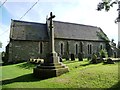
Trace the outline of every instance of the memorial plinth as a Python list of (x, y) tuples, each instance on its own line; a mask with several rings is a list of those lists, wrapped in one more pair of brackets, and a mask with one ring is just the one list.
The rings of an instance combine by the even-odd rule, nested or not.
[(60, 58), (56, 52), (55, 53), (54, 46), (54, 31), (52, 22), (52, 18), (56, 17), (54, 16), (56, 15), (52, 15), (52, 11), (50, 14), (50, 18), (47, 20), (50, 20), (50, 26), (49, 24), (50, 32), (50, 36), (49, 43), (50, 47), (49, 50), (49, 54), (45, 56), (47, 57), (44, 59), (44, 63), (37, 66), (33, 69), (33, 73), (35, 77), (45, 79), (45, 78), (49, 78), (59, 76), (62, 74), (63, 74), (69, 71), (67, 66), (66, 66), (60, 62)]
[(54, 77), (60, 76), (60, 75), (65, 73), (68, 72), (68, 68), (64, 65), (61, 63), (50, 63), (52, 64), (48, 63), (50, 64), (45, 64), (38, 66), (35, 68), (34, 69), (34, 75), (35, 77), (44, 79)]

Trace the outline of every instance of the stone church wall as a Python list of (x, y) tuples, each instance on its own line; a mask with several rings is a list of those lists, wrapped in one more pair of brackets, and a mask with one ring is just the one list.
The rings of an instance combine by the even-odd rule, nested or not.
[[(26, 61), (30, 59), (31, 58), (44, 58), (48, 50), (48, 42), (44, 42), (40, 41), (42, 42), (36, 41), (12, 41), (10, 46), (9, 55), (9, 63), (10, 61), (14, 61), (25, 60)], [(42, 51), (40, 50), (41, 48), (40, 43), (42, 43)]]
[[(74, 54), (76, 58), (77, 56), (78, 58), (78, 53), (80, 53), (81, 51), (81, 44), (79, 43), (82, 43), (82, 54), (83, 52), (84, 57), (89, 57), (93, 54), (92, 53), (98, 53), (100, 50), (101, 44), (102, 46), (102, 48), (105, 49), (106, 47), (105, 43), (103, 42), (88, 41), (84, 41), (74, 40), (64, 40), (56, 39), (55, 42), (55, 50), (56, 52), (61, 54), (61, 42), (63, 45), (63, 53), (62, 57), (65, 58), (66, 56), (67, 47), (67, 43), (69, 43), (68, 47), (69, 45), (69, 57), (70, 55), (70, 54)], [(91, 51), (92, 52), (90, 55), (88, 52), (88, 44), (92, 46)], [(76, 43), (77, 45), (77, 50), (78, 50), (76, 55)]]
[[(45, 57), (48, 52), (49, 54), (49, 46), (48, 42), (38, 41), (26, 41), (22, 40), (24, 41), (11, 41), (9, 44), (9, 62), (14, 61), (24, 60), (26, 61), (30, 59), (31, 58), (43, 58)], [(61, 54), (61, 42), (63, 45), (63, 54), (61, 55), (64, 59), (66, 56), (67, 50), (68, 52), (69, 54), (69, 58), (70, 56), (70, 54), (74, 54), (76, 58), (78, 57), (78, 53), (80, 53), (81, 51), (81, 42), (82, 44), (82, 51), (84, 57), (89, 57), (93, 54), (92, 53), (96, 53), (100, 51), (100, 46), (101, 44), (104, 49), (105, 47), (105, 43), (103, 42), (88, 41), (72, 40), (56, 39), (55, 40), (55, 51), (60, 54)], [(92, 46), (91, 52), (93, 52), (90, 54), (88, 54), (88, 44), (91, 44)], [(76, 50), (76, 43), (77, 45), (77, 53)], [(41, 44), (42, 42), (42, 46), (41, 48)], [(69, 52), (68, 50), (68, 46), (69, 48)], [(42, 51), (41, 53), (41, 49), (42, 47)]]

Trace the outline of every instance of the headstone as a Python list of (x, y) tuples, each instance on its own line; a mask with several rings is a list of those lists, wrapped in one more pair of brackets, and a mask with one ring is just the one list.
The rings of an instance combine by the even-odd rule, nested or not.
[(78, 53), (78, 57), (79, 61), (83, 61), (83, 56), (82, 52), (80, 53)]
[(74, 61), (75, 59), (75, 58), (74, 54), (71, 54), (71, 61)]
[(69, 60), (69, 55), (66, 51), (65, 55), (65, 59), (68, 60)]

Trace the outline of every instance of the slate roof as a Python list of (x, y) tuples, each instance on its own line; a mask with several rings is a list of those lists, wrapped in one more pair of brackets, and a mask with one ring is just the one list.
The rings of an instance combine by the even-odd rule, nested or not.
[[(89, 40), (100, 41), (104, 41), (99, 35), (98, 37), (98, 32), (102, 32), (105, 37), (107, 37), (100, 28), (94, 26), (86, 25), (72, 23), (64, 22), (57, 21), (53, 21), (55, 34), (55, 38), (63, 39), (67, 39), (82, 40)], [(16, 40), (48, 40), (49, 37), (48, 34), (47, 24), (39, 23), (32, 22), (20, 21), (16, 20), (12, 20), (11, 27), (11, 31), (10, 38)]]
[(70, 39), (85, 40), (92, 40), (103, 41), (103, 39), (102, 39), (98, 36), (98, 32), (102, 32), (100, 28), (94, 26), (86, 25), (79, 24), (71, 23), (66, 22), (54, 21), (55, 33), (55, 38), (61, 38)]
[(24, 21), (12, 20), (11, 27), (10, 38), (16, 40), (48, 40), (48, 37), (47, 28), (46, 24), (41, 23), (29, 22)]

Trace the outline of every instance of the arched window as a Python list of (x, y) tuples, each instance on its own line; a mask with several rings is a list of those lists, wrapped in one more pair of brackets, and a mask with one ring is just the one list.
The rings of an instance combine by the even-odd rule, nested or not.
[(60, 47), (61, 45), (60, 52), (62, 56), (63, 54), (63, 43), (61, 43)]
[(69, 42), (67, 42), (67, 52), (69, 55)]
[(88, 45), (88, 55), (89, 53), (89, 43)]
[(76, 56), (78, 53), (78, 44), (76, 44)]
[(115, 59), (117, 56), (117, 52), (114, 51), (113, 56)]
[(103, 49), (103, 45), (101, 43), (100, 48), (101, 51)]
[(83, 52), (83, 45), (81, 41), (80, 44), (80, 52)]
[(92, 45), (90, 44), (88, 44), (88, 54), (92, 54)]
[(90, 53), (88, 54), (92, 54), (92, 45), (90, 43)]
[(43, 46), (41, 41), (40, 46), (40, 52), (42, 55), (43, 50)]
[(38, 53), (41, 54), (43, 53), (43, 47), (42, 42), (39, 42), (39, 49)]

